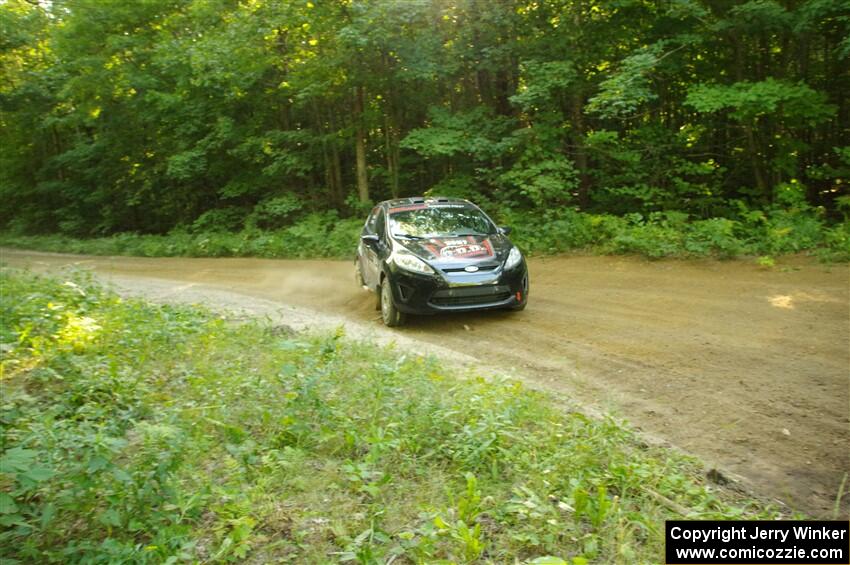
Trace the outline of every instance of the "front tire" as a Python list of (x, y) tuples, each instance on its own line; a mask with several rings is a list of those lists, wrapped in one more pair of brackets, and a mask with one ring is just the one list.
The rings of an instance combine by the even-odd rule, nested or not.
[(403, 325), (406, 319), (406, 315), (397, 309), (394, 303), (389, 281), (385, 279), (380, 290), (380, 305), (382, 320), (387, 327), (397, 327)]

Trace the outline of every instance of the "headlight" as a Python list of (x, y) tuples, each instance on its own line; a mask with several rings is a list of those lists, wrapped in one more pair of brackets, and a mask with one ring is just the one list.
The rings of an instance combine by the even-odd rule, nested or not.
[(391, 257), (391, 261), (397, 266), (405, 270), (423, 274), (433, 274), (434, 272), (433, 268), (423, 261), (410, 253), (395, 251)]
[(512, 247), (510, 251), (507, 259), (504, 266), (505, 269), (511, 269), (518, 265), (521, 261), (522, 257), (521, 253), (517, 247)]

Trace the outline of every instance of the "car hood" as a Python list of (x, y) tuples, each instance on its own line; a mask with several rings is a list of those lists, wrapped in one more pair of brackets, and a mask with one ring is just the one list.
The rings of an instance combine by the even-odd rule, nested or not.
[(462, 267), (474, 264), (502, 264), (513, 246), (506, 236), (499, 234), (483, 235), (433, 237), (419, 240), (397, 240), (399, 244), (407, 250), (439, 268), (450, 267)]

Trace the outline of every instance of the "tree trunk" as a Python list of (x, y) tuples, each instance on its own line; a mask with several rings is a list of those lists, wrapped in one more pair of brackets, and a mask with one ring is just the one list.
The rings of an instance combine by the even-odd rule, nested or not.
[(335, 203), (335, 188), (333, 184), (333, 180), (327, 143), (327, 127), (317, 102), (314, 98), (312, 102), (313, 115), (321, 142), (323, 169), (324, 167), (324, 183), (331, 201)]
[(393, 120), (391, 117), (393, 114), (391, 105), (385, 112), (384, 132), (385, 134), (385, 148), (388, 177), (388, 182), (391, 194), (393, 198), (398, 198), (399, 192), (399, 148), (397, 128), (393, 124)]
[(746, 134), (748, 150), (750, 155), (750, 159), (756, 185), (760, 193), (764, 195), (768, 201), (772, 201), (772, 195), (768, 192), (768, 188), (761, 162), (759, 147), (755, 135), (755, 126), (751, 125), (746, 126)]
[[(51, 127), (51, 131), (54, 148), (54, 155), (57, 156), (62, 153), (62, 148), (57, 130), (55, 125)], [(60, 165), (57, 169), (58, 178), (61, 182), (65, 180), (64, 172), (64, 168)]]
[(360, 202), (369, 202), (369, 194), (366, 157), (366, 134), (363, 115), (364, 101), (364, 88), (361, 86), (355, 87), (354, 100), (354, 117), (356, 124), (355, 144), (356, 160), (356, 171), (358, 194)]
[(572, 97), (571, 104), (572, 141), (575, 148), (574, 155), (576, 166), (579, 172), (578, 203), (584, 209), (589, 203), (589, 192), (590, 178), (588, 172), (588, 167), (587, 154), (584, 145), (584, 125), (582, 111), (582, 106), (583, 98), (580, 92), (575, 92)]
[(342, 179), (342, 165), (341, 167), (339, 148), (337, 143), (338, 129), (332, 110), (329, 114), (329, 124), (330, 130), (333, 134), (333, 138), (329, 144), (330, 148), (330, 161), (332, 178), (335, 189), (335, 196), (337, 208), (341, 209), (345, 202), (345, 192)]

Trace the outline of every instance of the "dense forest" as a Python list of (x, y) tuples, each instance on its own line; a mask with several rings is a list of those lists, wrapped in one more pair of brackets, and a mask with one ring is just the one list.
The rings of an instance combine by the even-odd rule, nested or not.
[(594, 235), (576, 235), (564, 224), (583, 225), (583, 231), (699, 225), (702, 239), (720, 246), (744, 229), (793, 243), (772, 243), (766, 251), (792, 251), (825, 242), (847, 246), (850, 161), (850, 13), (846, 0), (375, 0), (0, 0), (0, 223), (7, 233), (93, 237), (125, 232), (151, 234), (282, 229), (300, 222), (326, 230), (345, 217), (360, 220), (370, 201), (424, 193), (473, 198), (496, 216), (569, 231), (562, 237), (592, 244)]

